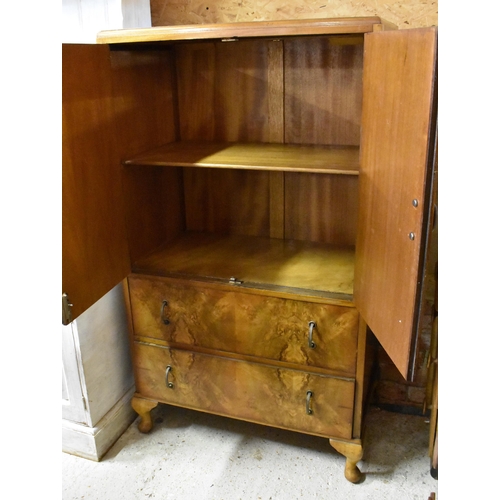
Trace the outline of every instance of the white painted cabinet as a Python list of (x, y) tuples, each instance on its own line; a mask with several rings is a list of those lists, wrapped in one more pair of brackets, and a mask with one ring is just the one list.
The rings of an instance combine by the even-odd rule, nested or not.
[(134, 392), (134, 385), (128, 340), (128, 327), (121, 283), (102, 298), (71, 324), (63, 327), (63, 364), (62, 413), (63, 451), (94, 460), (100, 460), (107, 450), (133, 421), (136, 416), (131, 407), (130, 402)]
[(95, 43), (97, 33), (102, 30), (113, 29), (145, 27), (151, 27), (150, 0), (62, 0), (62, 42), (69, 43)]
[(63, 419), (73, 422), (88, 425), (86, 406), (86, 402), (84, 398), (84, 389), (82, 386), (82, 379), (80, 353), (78, 342), (78, 335), (76, 331), (76, 322), (68, 325), (62, 325), (62, 415)]

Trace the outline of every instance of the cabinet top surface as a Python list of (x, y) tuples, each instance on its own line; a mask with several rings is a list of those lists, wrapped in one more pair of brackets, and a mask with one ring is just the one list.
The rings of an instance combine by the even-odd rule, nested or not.
[(97, 36), (97, 43), (105, 44), (120, 43), (173, 41), (183, 40), (223, 39), (282, 36), (327, 35), (355, 33), (364, 33), (373, 31), (375, 25), (384, 24), (386, 28), (394, 29), (396, 26), (383, 20), (379, 17), (345, 17), (335, 18), (300, 20), (264, 21), (260, 21), (220, 24), (208, 24), (163, 26), (144, 28), (100, 31)]

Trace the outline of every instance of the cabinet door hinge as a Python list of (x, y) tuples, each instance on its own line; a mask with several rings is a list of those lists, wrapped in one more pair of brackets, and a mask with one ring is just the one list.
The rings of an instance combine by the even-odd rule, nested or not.
[(71, 307), (73, 307), (73, 303), (70, 303), (69, 299), (66, 293), (62, 293), (62, 325), (66, 325), (70, 324), (72, 320)]
[(88, 411), (87, 405), (85, 397), (82, 396), (82, 400), (85, 412), (86, 411)]

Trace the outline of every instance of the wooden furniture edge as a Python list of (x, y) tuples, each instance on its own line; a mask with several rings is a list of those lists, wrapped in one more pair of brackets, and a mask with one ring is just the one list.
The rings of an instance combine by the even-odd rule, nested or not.
[(129, 340), (133, 341), (133, 319), (131, 305), (130, 295), (130, 291), (128, 281), (128, 277), (122, 281), (123, 295), (126, 311), (127, 320), (129, 331)]
[[(134, 361), (134, 345), (135, 333), (134, 328), (133, 313), (131, 303), (131, 297), (128, 276), (122, 281), (123, 296), (126, 311), (128, 331), (129, 351), (130, 355), (132, 359), (132, 369), (134, 377), (134, 380), (136, 380), (137, 374), (136, 369), (136, 365)], [(138, 413), (135, 409), (131, 401), (133, 409)]]
[(380, 19), (380, 24), (377, 24), (373, 26), (373, 31), (375, 32), (380, 31), (397, 30), (398, 26), (395, 24), (390, 22), (383, 19)]
[(218, 281), (213, 278), (205, 278), (198, 276), (189, 276), (170, 274), (153, 274), (150, 272), (142, 272), (139, 270), (134, 270), (129, 276), (133, 278), (160, 280), (173, 284), (188, 284), (195, 287), (208, 288), (224, 291), (237, 291), (241, 293), (256, 295), (264, 295), (272, 297), (297, 301), (339, 306), (344, 307), (354, 308), (355, 306), (351, 295), (332, 292), (316, 292), (312, 290), (301, 289), (299, 293), (297, 288), (293, 289), (290, 287), (275, 285), (262, 285), (255, 282), (248, 286), (230, 284), (222, 280)]
[(293, 371), (307, 372), (315, 375), (334, 378), (345, 381), (355, 383), (355, 374), (335, 369), (319, 367), (312, 365), (297, 365), (297, 363), (270, 359), (259, 356), (244, 354), (228, 351), (223, 351), (219, 349), (200, 347), (201, 346), (183, 344), (176, 342), (171, 342), (151, 337), (142, 336), (136, 335), (133, 340), (134, 344), (149, 346), (157, 348), (178, 351), (187, 351), (206, 356), (215, 357), (256, 364)]
[(364, 33), (373, 31), (375, 25), (395, 26), (378, 17), (340, 17), (337, 18), (269, 21), (258, 21), (234, 23), (186, 25), (168, 26), (159, 26), (148, 28), (113, 30), (105, 30), (98, 33), (96, 41), (100, 44), (126, 43), (137, 42), (154, 42), (184, 40), (222, 39), (250, 38), (272, 36), (289, 36), (356, 33)]
[[(185, 141), (176, 141), (142, 153), (123, 161), (124, 166), (155, 166), (178, 167), (220, 168), (273, 171), (271, 172), (303, 172), (351, 175), (359, 176), (359, 146), (309, 145), (273, 143), (252, 143)], [(310, 163), (305, 162), (306, 156)]]
[(358, 329), (358, 348), (356, 369), (355, 382), (355, 396), (353, 422), (353, 439), (361, 439), (363, 419), (364, 409), (364, 391), (363, 391), (365, 375), (365, 361), (367, 337), (367, 324), (358, 313), (359, 320)]

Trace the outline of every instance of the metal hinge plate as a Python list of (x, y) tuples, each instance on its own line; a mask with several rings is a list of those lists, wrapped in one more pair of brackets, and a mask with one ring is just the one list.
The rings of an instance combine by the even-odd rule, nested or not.
[(70, 303), (69, 299), (66, 293), (62, 293), (62, 325), (66, 325), (70, 324), (72, 320), (71, 307), (73, 307), (73, 303)]

